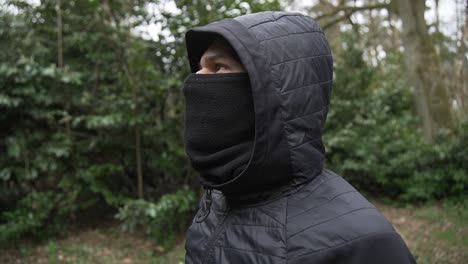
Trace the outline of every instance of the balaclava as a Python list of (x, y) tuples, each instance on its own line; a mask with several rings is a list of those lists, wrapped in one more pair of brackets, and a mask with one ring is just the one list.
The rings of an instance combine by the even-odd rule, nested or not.
[(204, 74), (196, 74), (192, 73), (185, 79), (183, 91), (186, 105), (184, 138), (186, 151), (191, 160), (193, 167), (202, 174), (202, 178), (214, 183), (219, 184), (229, 181), (241, 173), (248, 164), (253, 146), (254, 134), (254, 109), (248, 73)]

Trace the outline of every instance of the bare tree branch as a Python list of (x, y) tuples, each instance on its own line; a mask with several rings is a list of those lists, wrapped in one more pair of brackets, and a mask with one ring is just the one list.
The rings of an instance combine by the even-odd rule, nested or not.
[(338, 23), (349, 19), (350, 15), (345, 15), (340, 17), (339, 17), (333, 20), (332, 20), (321, 27), (323, 31), (324, 31), (330, 27), (331, 27), (336, 24)]
[[(341, 12), (343, 12), (350, 15), (356, 12), (366, 10), (376, 9), (380, 9), (387, 8), (388, 9), (392, 6), (388, 3), (379, 3), (377, 4), (368, 5), (360, 6), (339, 6), (335, 8), (332, 12), (323, 14), (316, 17), (315, 18), (316, 20), (320, 20), (328, 17), (332, 17), (340, 13)], [(342, 19), (339, 20), (342, 21)]]
[[(322, 30), (325, 30), (340, 22), (351, 19), (349, 18), (355, 13), (360, 11), (378, 9), (386, 9), (391, 10), (392, 8), (390, 3), (378, 3), (376, 4), (372, 4), (361, 6), (339, 6), (335, 7), (333, 11), (314, 17), (317, 21), (332, 17), (338, 15), (339, 16), (327, 22), (322, 26)], [(343, 12), (345, 14), (339, 14)]]

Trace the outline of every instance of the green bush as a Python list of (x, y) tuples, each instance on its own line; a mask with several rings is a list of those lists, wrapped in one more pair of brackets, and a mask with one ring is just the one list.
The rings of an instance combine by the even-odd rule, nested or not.
[(411, 172), (407, 181), (405, 191), (400, 197), (408, 201), (415, 200), (429, 200), (434, 198), (439, 199), (450, 198), (448, 199), (462, 200), (467, 197), (468, 185), (468, 163), (466, 162), (468, 155), (468, 149), (465, 147), (468, 146), (468, 122), (459, 126), (456, 130), (451, 133), (444, 133), (439, 135), (433, 144), (426, 144), (424, 143), (415, 150), (414, 158), (413, 162), (408, 162), (406, 168)]
[[(463, 124), (452, 131), (442, 131), (433, 143), (426, 143), (422, 138), (422, 134), (418, 128), (418, 120), (414, 117), (411, 91), (405, 85), (402, 72), (394, 69), (390, 72), (380, 71), (364, 62), (362, 51), (349, 38), (347, 44), (340, 57), (343, 60), (336, 64), (336, 78), (328, 122), (324, 133), (327, 152), (327, 166), (341, 174), (360, 190), (380, 198), (408, 202), (450, 198), (458, 199), (466, 194), (468, 183), (468, 166), (466, 161), (468, 140), (468, 124)], [(392, 64), (401, 62), (401, 53), (388, 54), (385, 67), (395, 69)]]
[[(34, 192), (21, 199), (18, 203), (15, 210), (2, 212), (0, 216), (0, 246), (11, 240), (19, 238), (25, 235), (31, 235), (38, 238), (42, 238), (59, 229), (61, 227), (54, 222), (49, 222), (50, 216), (52, 214), (57, 210), (58, 197), (51, 192)], [(49, 227), (44, 229), (44, 226), (48, 226)]]
[[(78, 210), (101, 203), (117, 209), (125, 203), (131, 208), (152, 208), (151, 202), (124, 202), (141, 196), (150, 200), (157, 199), (167, 193), (175, 192), (185, 185), (198, 186), (190, 168), (183, 146), (183, 115), (182, 82), (188, 71), (184, 42), (184, 31), (201, 23), (249, 12), (280, 8), (278, 1), (259, 2), (230, 0), (221, 2), (203, 1), (196, 5), (186, 5), (189, 1), (177, 1), (178, 12), (164, 12), (156, 18), (147, 7), (152, 4), (156, 9), (160, 1), (60, 1), (60, 9), (55, 0), (44, 0), (36, 4), (25, 1), (0, 1), (0, 84), (0, 205), (2, 241), (18, 238), (23, 234), (36, 234), (41, 230), (53, 230), (56, 225), (51, 225), (61, 214), (66, 219)], [(149, 40), (138, 33), (146, 24), (157, 22), (163, 27), (157, 41)], [(166, 197), (154, 210), (161, 211), (167, 201), (185, 202)], [(151, 228), (156, 236), (160, 236), (156, 228)], [(57, 23), (60, 13), (62, 27)], [(51, 203), (41, 202), (44, 197)]]
[(174, 244), (176, 236), (186, 225), (189, 218), (196, 204), (196, 196), (194, 192), (187, 190), (180, 190), (174, 193), (164, 195), (156, 202), (151, 202), (143, 200), (127, 200), (119, 210), (119, 213), (116, 215), (117, 219), (124, 221), (122, 227), (124, 231), (128, 231), (133, 232), (138, 227), (144, 228), (146, 234), (155, 239), (162, 247), (166, 248), (170, 247)]
[[(57, 63), (57, 13), (55, 1), (42, 1), (38, 5), (20, 1), (5, 1), (0, 6), (0, 37), (0, 47), (4, 52), (0, 53), (0, 140), (0, 225), (2, 229), (1, 240), (15, 239), (24, 234), (39, 235), (40, 230), (55, 230), (55, 221), (71, 218), (73, 212), (102, 202), (110, 207), (118, 208), (124, 200), (138, 197), (138, 171), (142, 174), (143, 193), (146, 198), (159, 197), (165, 193), (175, 191), (188, 181), (187, 162), (182, 144), (181, 93), (179, 89), (182, 79), (172, 74), (165, 75), (161, 63), (161, 56), (156, 56), (156, 50), (166, 48), (162, 44), (149, 41), (133, 33), (133, 28), (144, 21), (134, 21), (130, 24), (108, 21), (108, 14), (98, 1), (61, 1), (63, 15), (63, 67)], [(129, 16), (144, 20), (147, 1), (128, 2), (110, 2), (108, 9), (113, 10), (113, 19), (126, 21)], [(90, 27), (95, 30), (84, 30)]]

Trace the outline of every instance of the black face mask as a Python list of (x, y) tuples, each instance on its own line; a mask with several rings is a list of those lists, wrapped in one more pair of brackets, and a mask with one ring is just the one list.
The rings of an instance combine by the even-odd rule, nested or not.
[(213, 184), (225, 183), (240, 174), (248, 164), (253, 145), (254, 135), (254, 110), (248, 73), (231, 73), (229, 74), (191, 74), (186, 78), (183, 91), (186, 103), (184, 140), (187, 153), (191, 160), (193, 167), (200, 172), (203, 181)]

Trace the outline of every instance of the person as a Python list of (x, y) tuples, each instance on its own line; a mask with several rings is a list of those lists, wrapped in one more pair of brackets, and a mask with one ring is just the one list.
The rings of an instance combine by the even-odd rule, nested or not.
[(215, 22), (189, 30), (186, 34), (186, 43), (191, 72), (184, 81), (185, 115), (184, 144), (192, 165), (200, 174), (200, 183), (206, 189), (186, 236), (186, 263), (290, 263), (416, 263), (404, 241), (384, 216), (343, 178), (323, 167), (325, 152), (322, 135), (330, 100), (333, 72), (332, 55), (326, 38), (314, 19), (297, 13), (267, 11)]

